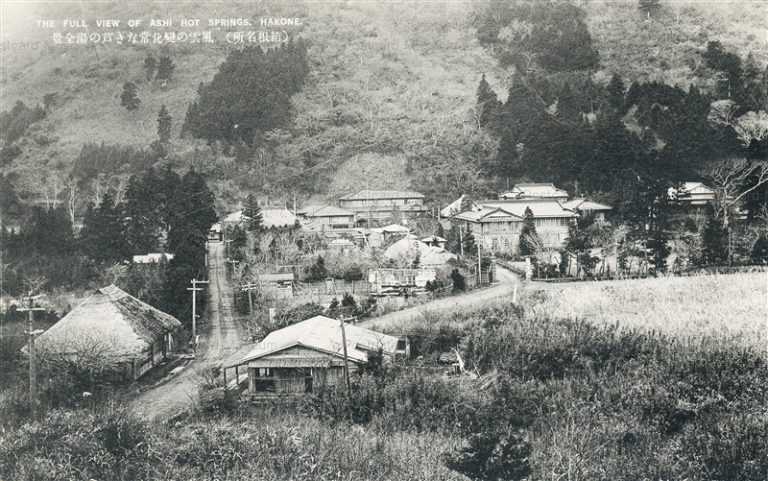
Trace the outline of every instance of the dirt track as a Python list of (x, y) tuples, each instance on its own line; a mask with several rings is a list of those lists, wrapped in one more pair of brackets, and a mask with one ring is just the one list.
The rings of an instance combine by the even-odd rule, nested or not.
[(131, 402), (132, 409), (146, 418), (168, 419), (186, 410), (197, 402), (198, 383), (203, 379), (200, 374), (206, 366), (217, 364), (240, 348), (247, 337), (247, 328), (234, 320), (232, 315), (233, 305), (232, 291), (226, 278), (223, 243), (210, 243), (208, 249), (210, 283), (205, 290), (209, 298), (206, 330), (200, 334), (200, 344), (197, 350), (197, 359), (191, 362), (178, 374), (161, 384), (142, 393)]
[(426, 304), (390, 313), (383, 316), (374, 318), (361, 322), (360, 326), (376, 330), (404, 324), (416, 319), (423, 317), (425, 313), (447, 313), (466, 308), (478, 307), (492, 300), (506, 298), (511, 300), (516, 286), (520, 289), (520, 282), (517, 276), (510, 271), (497, 266), (496, 270), (499, 282), (496, 286), (473, 291), (460, 295), (435, 300)]

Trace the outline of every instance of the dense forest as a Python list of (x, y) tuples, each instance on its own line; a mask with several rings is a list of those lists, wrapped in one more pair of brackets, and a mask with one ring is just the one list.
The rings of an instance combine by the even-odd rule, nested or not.
[[(65, 207), (33, 207), (26, 222), (17, 230), (1, 229), (0, 236), (3, 248), (4, 292), (13, 295), (22, 295), (31, 284), (50, 290), (58, 288), (73, 290), (98, 286), (116, 282), (144, 300), (183, 319), (188, 319), (187, 288), (191, 279), (205, 277), (205, 244), (210, 225), (217, 220), (213, 196), (201, 175), (192, 170), (180, 176), (168, 168), (160, 172), (150, 169), (143, 176), (131, 176), (123, 200), (117, 201), (109, 191), (105, 193), (98, 204), (88, 203), (80, 232), (75, 232), (70, 214)], [(173, 253), (174, 257), (166, 264), (145, 266), (130, 263), (132, 256), (161, 250)]]

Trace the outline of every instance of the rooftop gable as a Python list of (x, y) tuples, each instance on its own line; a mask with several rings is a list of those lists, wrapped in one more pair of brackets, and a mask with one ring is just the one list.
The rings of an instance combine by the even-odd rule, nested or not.
[[(323, 316), (316, 316), (272, 332), (259, 343), (247, 354), (239, 360), (237, 364), (243, 364), (298, 345), (336, 356), (343, 356), (344, 352), (340, 325), (341, 321)], [(345, 333), (347, 348), (347, 355), (350, 360), (362, 363), (367, 362), (368, 356), (367, 351), (381, 349), (389, 355), (395, 352), (398, 338), (345, 323)]]
[(412, 191), (380, 190), (362, 190), (354, 194), (351, 194), (341, 197), (340, 200), (383, 200), (406, 199), (422, 199), (426, 196), (420, 193)]

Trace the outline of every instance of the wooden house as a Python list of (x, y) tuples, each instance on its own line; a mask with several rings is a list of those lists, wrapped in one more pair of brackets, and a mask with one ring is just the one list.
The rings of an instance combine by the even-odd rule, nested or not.
[(537, 233), (545, 248), (554, 249), (561, 248), (568, 236), (569, 226), (580, 216), (577, 212), (565, 208), (556, 200), (536, 199), (534, 200), (516, 200), (482, 201), (478, 203), (482, 207), (456, 214), (451, 220), (464, 232), (471, 231), (477, 243), (487, 252), (506, 253), (513, 254), (517, 253), (526, 209), (531, 208)]
[(181, 328), (181, 323), (175, 318), (145, 303), (114, 286), (110, 285), (99, 289), (38, 337), (35, 341), (36, 349), (51, 356), (58, 356), (75, 360), (85, 356), (97, 363), (100, 371), (107, 371), (114, 380), (135, 380), (170, 356), (175, 348), (174, 334)]
[(306, 207), (299, 211), (299, 216), (305, 220), (305, 225), (309, 230), (326, 231), (333, 231), (346, 230), (355, 228), (355, 213), (349, 210), (333, 206), (312, 206)]
[(386, 190), (364, 190), (339, 198), (339, 206), (355, 213), (359, 224), (363, 224), (369, 227), (382, 224), (392, 220), (399, 220), (398, 217), (411, 218), (424, 214), (427, 210), (424, 204), (424, 195), (418, 192)]
[[(397, 355), (407, 355), (407, 343), (400, 339), (346, 323), (342, 334), (341, 321), (323, 316), (316, 316), (271, 333), (260, 342), (247, 354), (231, 364), (224, 366), (225, 377), (234, 370), (235, 379), (239, 382), (243, 379), (240, 374), (244, 369), (247, 373), (248, 391), (252, 396), (268, 398), (283, 396), (300, 396), (321, 389), (344, 385), (345, 355), (349, 373), (353, 374), (367, 364), (372, 353), (381, 353), (383, 362), (389, 362)], [(344, 348), (346, 340), (346, 353)]]
[(564, 202), (560, 202), (563, 208), (576, 212), (583, 215), (593, 215), (596, 222), (604, 222), (606, 214), (612, 210), (612, 207), (607, 205), (582, 198), (577, 198)]

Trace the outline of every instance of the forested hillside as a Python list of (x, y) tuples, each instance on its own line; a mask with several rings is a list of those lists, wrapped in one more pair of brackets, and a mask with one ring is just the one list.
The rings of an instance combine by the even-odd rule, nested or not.
[[(98, 201), (105, 190), (113, 190), (119, 200), (129, 174), (143, 171), (147, 166), (168, 164), (180, 171), (192, 165), (211, 179), (221, 209), (229, 209), (253, 192), (274, 202), (331, 197), (363, 188), (417, 188), (434, 200), (445, 200), (463, 191), (478, 194), (494, 187), (497, 140), (482, 127), (476, 106), (478, 82), (482, 73), (503, 102), (511, 84), (510, 67), (499, 59), (478, 34), (478, 18), (488, 2), (349, 2), (336, 3), (260, 2), (173, 5), (168, 3), (94, 4), (45, 8), (46, 17), (125, 18), (238, 16), (242, 17), (281, 16), (302, 18), (304, 24), (291, 30), (291, 35), (306, 42), (307, 73), (302, 85), (292, 94), (278, 127), (241, 142), (221, 142), (180, 133), (190, 104), (198, 100), (200, 85), (210, 83), (229, 54), (225, 44), (160, 47), (115, 45), (4, 50), (1, 109), (12, 115), (13, 139), (5, 139), (0, 159), (3, 186), (13, 186), (16, 196), (3, 192), (4, 210), (15, 213), (14, 203), (70, 201), (81, 216), (89, 199)], [(718, 87), (701, 54), (713, 38), (745, 60), (750, 51), (757, 66), (765, 66), (763, 7), (750, 4), (751, 14), (728, 6), (663, 2), (651, 12), (638, 9), (638, 1), (620, 2), (578, 2), (594, 46), (592, 78), (596, 85), (607, 85), (613, 73), (620, 74), (628, 88), (632, 81), (657, 80), (667, 84), (697, 85), (705, 91)], [(7, 34), (18, 40), (51, 40), (29, 23), (41, 13), (32, 11)], [(174, 67), (168, 80), (148, 79), (146, 57), (170, 59)], [(167, 149), (158, 151), (158, 115), (163, 105), (171, 121)], [(126, 83), (134, 84), (138, 106), (128, 109), (122, 101)]]

